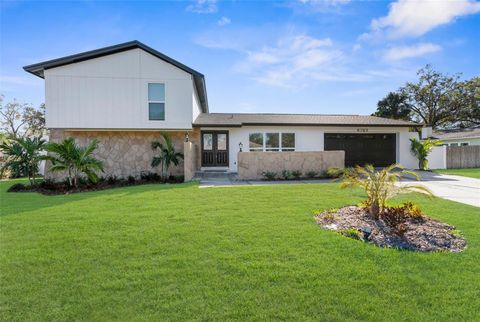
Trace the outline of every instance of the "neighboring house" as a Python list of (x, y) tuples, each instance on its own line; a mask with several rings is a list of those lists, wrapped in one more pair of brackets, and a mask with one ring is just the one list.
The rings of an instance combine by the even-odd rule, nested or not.
[(433, 132), (433, 137), (441, 140), (445, 145), (452, 146), (459, 146), (480, 145), (480, 126), (474, 126), (476, 127), (454, 129), (450, 130), (437, 131)]
[[(82, 145), (95, 138), (101, 141), (96, 156), (105, 161), (106, 173), (119, 176), (138, 175), (143, 171), (151, 171), (150, 162), (154, 153), (150, 147), (152, 141), (160, 140), (159, 131), (169, 131), (179, 152), (183, 150), (183, 141), (188, 140), (194, 143), (198, 151), (194, 166), (196, 170), (215, 168), (236, 173), (238, 152), (259, 151), (263, 152), (345, 150), (345, 165), (372, 163), (378, 167), (398, 162), (407, 167), (415, 167), (417, 162), (410, 152), (410, 138), (418, 136), (410, 128), (417, 125), (409, 122), (369, 116), (351, 115), (261, 114), (209, 113), (204, 75), (137, 41), (117, 45), (23, 67), (27, 71), (45, 79), (46, 125), (50, 130), (50, 140), (57, 141), (72, 136)], [(181, 174), (184, 170), (181, 164), (172, 173)]]

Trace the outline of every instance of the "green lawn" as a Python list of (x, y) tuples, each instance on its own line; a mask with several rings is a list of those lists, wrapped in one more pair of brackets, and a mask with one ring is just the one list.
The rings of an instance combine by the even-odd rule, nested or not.
[(434, 171), (443, 174), (456, 175), (463, 176), (480, 179), (480, 168), (466, 168), (462, 169), (448, 169), (436, 170)]
[(440, 199), (430, 200), (420, 195), (409, 195), (409, 199), (419, 203), (428, 215), (457, 226), (468, 240), (468, 248), (462, 253), (420, 253), (379, 248), (320, 229), (312, 218), (312, 210), (338, 207), (359, 202), (365, 196), (358, 190), (339, 190), (337, 184), (304, 185), (278, 185), (200, 189), (194, 184), (168, 185), (148, 185), (63, 196), (44, 196), (34, 193), (5, 193), (11, 182), (0, 182), (1, 213), (0, 222), (0, 321), (96, 321), (119, 320), (153, 321), (214, 320), (249, 320), (266, 321), (274, 319), (295, 321), (314, 320), (337, 321), (359, 320), (374, 321), (480, 321), (480, 209)]

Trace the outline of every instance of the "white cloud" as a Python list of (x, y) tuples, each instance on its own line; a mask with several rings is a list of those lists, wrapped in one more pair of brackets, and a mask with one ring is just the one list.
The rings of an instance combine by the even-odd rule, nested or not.
[(342, 61), (343, 53), (340, 49), (333, 48), (333, 41), (329, 38), (319, 39), (303, 34), (285, 36), (277, 41), (276, 45), (254, 50), (247, 50), (245, 59), (237, 64), (235, 68), (236, 71), (248, 74), (254, 79), (261, 83), (275, 86), (288, 87), (300, 87), (312, 80), (338, 79), (338, 75), (334, 75), (332, 71), (336, 62)]
[(390, 37), (396, 38), (409, 36), (413, 37), (422, 35), (439, 26), (452, 22), (457, 18), (466, 15), (474, 14), (480, 12), (480, 3), (475, 1), (469, 0), (438, 1), (432, 0), (399, 0), (391, 4), (388, 15), (372, 20), (369, 33), (362, 35), (361, 38), (367, 39), (385, 34)]
[(219, 26), (223, 26), (227, 25), (231, 23), (231, 19), (227, 17), (224, 16), (220, 18), (217, 23)]
[(187, 6), (186, 10), (189, 11), (196, 13), (203, 14), (207, 14), (214, 13), (218, 11), (217, 2), (217, 0), (195, 0), (193, 4)]
[(430, 43), (422, 43), (410, 46), (405, 46), (393, 47), (386, 51), (383, 58), (388, 61), (396, 61), (404, 59), (422, 56), (430, 53), (439, 52), (442, 48), (438, 45)]

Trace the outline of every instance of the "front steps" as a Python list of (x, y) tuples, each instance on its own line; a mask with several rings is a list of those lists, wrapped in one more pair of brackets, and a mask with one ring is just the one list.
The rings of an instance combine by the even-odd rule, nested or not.
[(225, 170), (202, 170), (196, 172), (194, 177), (193, 180), (199, 180), (203, 184), (223, 182), (227, 183), (231, 182), (238, 181), (237, 173), (231, 172), (229, 172)]

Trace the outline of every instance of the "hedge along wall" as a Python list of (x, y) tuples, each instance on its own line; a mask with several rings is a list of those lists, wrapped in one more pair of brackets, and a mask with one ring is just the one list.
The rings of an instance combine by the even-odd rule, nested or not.
[(345, 155), (344, 151), (310, 151), (306, 152), (238, 152), (238, 178), (245, 180), (251, 180), (264, 178), (263, 173), (268, 171), (280, 173), (284, 170), (296, 170), (300, 171), (304, 174), (309, 171), (315, 171), (317, 172), (324, 171), (331, 167), (335, 167), (344, 168)]

